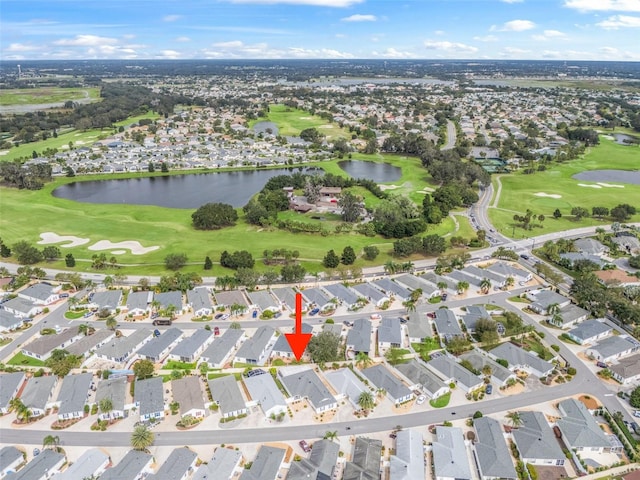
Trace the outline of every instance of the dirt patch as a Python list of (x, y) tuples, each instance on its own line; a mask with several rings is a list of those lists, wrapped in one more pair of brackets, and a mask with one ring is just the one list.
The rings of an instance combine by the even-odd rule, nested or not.
[(322, 413), (318, 415), (316, 414), (313, 418), (315, 422), (327, 424), (332, 422), (338, 411), (334, 410), (330, 410)]
[(525, 388), (523, 384), (517, 383), (516, 385), (509, 387), (506, 388), (500, 391), (504, 395), (512, 396), (510, 395), (516, 395), (524, 392)]
[(562, 479), (567, 478), (567, 473), (564, 467), (558, 466), (540, 466), (536, 465), (535, 468), (538, 474), (538, 480), (558, 480)]
[(583, 395), (578, 398), (579, 401), (583, 403), (588, 410), (593, 410), (597, 409), (600, 405), (598, 401), (594, 397), (586, 395)]

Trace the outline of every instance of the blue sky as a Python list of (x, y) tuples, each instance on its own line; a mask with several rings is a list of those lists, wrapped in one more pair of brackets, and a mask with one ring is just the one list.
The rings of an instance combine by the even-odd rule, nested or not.
[(245, 58), (250, 59), (291, 58), (549, 59), (602, 60), (640, 60), (640, 0), (46, 0), (2, 0), (0, 7), (0, 56), (3, 60), (62, 59)]

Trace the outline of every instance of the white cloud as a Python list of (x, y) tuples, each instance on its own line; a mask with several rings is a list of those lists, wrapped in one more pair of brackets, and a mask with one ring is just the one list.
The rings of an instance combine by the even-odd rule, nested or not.
[(11, 43), (8, 47), (3, 50), (6, 52), (17, 52), (32, 51), (36, 49), (36, 47), (24, 44), (18, 43)]
[(561, 58), (562, 54), (558, 51), (544, 50), (542, 53), (542, 57), (545, 58), (552, 59), (556, 59)]
[(473, 37), (474, 40), (484, 42), (496, 42), (498, 39), (499, 38), (494, 35), (488, 35), (484, 36), (477, 36)]
[(237, 40), (236, 41), (218, 42), (213, 44), (212, 46), (219, 48), (230, 48), (234, 49), (236, 48), (240, 48), (244, 46), (244, 42)]
[(609, 56), (610, 55), (619, 55), (620, 51), (616, 48), (610, 47), (602, 47), (598, 50), (602, 53)]
[(447, 52), (466, 53), (474, 53), (478, 51), (478, 48), (468, 45), (462, 43), (445, 41), (432, 41), (428, 40), (424, 42), (425, 48), (429, 50), (439, 50)]
[(174, 22), (184, 17), (181, 15), (173, 14), (171, 15), (167, 15), (163, 17), (163, 21), (168, 22)]
[(532, 39), (539, 41), (546, 41), (552, 39), (562, 39), (566, 38), (566, 34), (560, 31), (556, 30), (544, 30), (542, 34), (532, 35)]
[(341, 19), (341, 21), (346, 22), (373, 22), (377, 21), (377, 17), (375, 15), (367, 14), (355, 14), (348, 17), (345, 17)]
[(401, 59), (416, 58), (415, 54), (407, 51), (400, 51), (394, 48), (388, 48), (381, 52), (373, 51), (372, 54), (374, 57), (396, 59)]
[(92, 35), (76, 35), (76, 37), (72, 39), (61, 39), (53, 42), (54, 45), (67, 46), (93, 46), (112, 45), (117, 43), (117, 39), (108, 37), (103, 37)]
[(174, 41), (179, 42), (189, 42), (192, 40), (189, 37), (185, 36), (180, 36), (174, 39), (176, 40)]
[(504, 47), (503, 49), (503, 53), (510, 55), (520, 55), (528, 53), (530, 53), (530, 50), (527, 50), (514, 47)]
[(316, 6), (335, 7), (339, 8), (346, 7), (361, 3), (365, 0), (228, 0), (232, 3), (245, 4), (286, 4), (303, 5)]
[(591, 11), (617, 11), (640, 12), (640, 0), (565, 0), (564, 7), (576, 9), (584, 12)]
[(629, 16), (625, 15), (617, 15), (609, 17), (605, 20), (595, 24), (605, 29), (632, 28), (640, 28), (640, 17)]
[(534, 22), (527, 20), (519, 20), (513, 20), (505, 23), (501, 26), (497, 26), (495, 25), (491, 26), (490, 31), (504, 31), (502, 32), (513, 31), (518, 32), (532, 29), (536, 26)]
[(521, 3), (525, 0), (500, 0), (504, 3), (512, 4), (517, 3)]
[(300, 58), (338, 58), (342, 59), (355, 58), (351, 53), (326, 48), (316, 49), (307, 49), (299, 47), (290, 47), (281, 49), (277, 48), (272, 48), (266, 43), (247, 44), (238, 40), (233, 41), (219, 42), (212, 45), (213, 49), (209, 49), (203, 50), (199, 56), (203, 56), (206, 58), (241, 58), (252, 59), (259, 58), (263, 59)]
[(181, 57), (181, 56), (180, 52), (173, 50), (162, 50), (159, 55), (161, 58), (172, 59), (176, 59)]

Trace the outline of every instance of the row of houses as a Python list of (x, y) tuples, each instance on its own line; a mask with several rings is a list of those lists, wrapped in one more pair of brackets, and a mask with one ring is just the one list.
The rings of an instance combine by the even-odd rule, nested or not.
[[(3, 314), (0, 317), (0, 332), (5, 331), (13, 330), (19, 327), (25, 319), (31, 318), (43, 312), (45, 308), (55, 303), (61, 299), (63, 294), (60, 286), (54, 286), (47, 283), (37, 283), (27, 287), (19, 292), (14, 296), (3, 301), (0, 305), (0, 310)], [(21, 322), (16, 321), (21, 318)]]

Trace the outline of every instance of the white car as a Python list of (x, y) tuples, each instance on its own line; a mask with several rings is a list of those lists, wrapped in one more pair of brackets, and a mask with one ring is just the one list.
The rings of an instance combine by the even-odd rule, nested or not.
[(372, 314), (370, 316), (371, 321), (372, 320), (380, 320), (382, 318), (380, 314), (376, 313)]
[(421, 405), (425, 402), (426, 398), (426, 396), (425, 395), (421, 395), (417, 397), (416, 403), (417, 405)]

